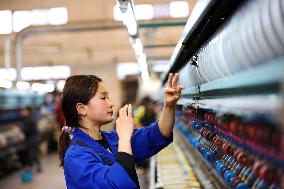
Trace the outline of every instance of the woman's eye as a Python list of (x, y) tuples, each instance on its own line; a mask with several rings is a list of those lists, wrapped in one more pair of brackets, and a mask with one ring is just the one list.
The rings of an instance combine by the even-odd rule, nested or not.
[(101, 99), (106, 99), (106, 97), (101, 97)]

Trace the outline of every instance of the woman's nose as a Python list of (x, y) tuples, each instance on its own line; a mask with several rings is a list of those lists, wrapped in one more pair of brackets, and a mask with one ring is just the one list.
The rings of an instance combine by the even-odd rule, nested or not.
[(111, 100), (109, 100), (109, 107), (113, 107), (114, 106)]

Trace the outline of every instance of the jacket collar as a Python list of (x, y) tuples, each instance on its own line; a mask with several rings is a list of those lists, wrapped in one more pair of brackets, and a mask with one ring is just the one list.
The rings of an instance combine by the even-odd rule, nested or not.
[(116, 158), (117, 154), (117, 149), (118, 139), (117, 141), (115, 137), (112, 137), (110, 133), (102, 132), (103, 138), (104, 136), (110, 148), (113, 153), (114, 154), (112, 154), (107, 150), (103, 147), (95, 140), (78, 128), (75, 128), (74, 132), (71, 134), (73, 135), (72, 140), (77, 140), (83, 142), (88, 145), (94, 148), (100, 152), (106, 154), (112, 155), (115, 158)]

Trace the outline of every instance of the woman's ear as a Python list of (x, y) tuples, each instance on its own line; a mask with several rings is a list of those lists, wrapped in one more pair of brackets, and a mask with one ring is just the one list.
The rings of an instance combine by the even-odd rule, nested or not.
[(81, 115), (85, 116), (87, 113), (85, 105), (81, 103), (77, 103), (76, 105), (76, 109), (79, 115)]

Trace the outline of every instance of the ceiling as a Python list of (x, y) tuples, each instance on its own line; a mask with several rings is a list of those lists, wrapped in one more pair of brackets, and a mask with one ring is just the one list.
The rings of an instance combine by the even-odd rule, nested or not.
[[(135, 54), (129, 42), (126, 28), (121, 27), (116, 29), (102, 29), (74, 32), (53, 32), (27, 36), (23, 42), (23, 66), (69, 65), (71, 66), (72, 73), (82, 72), (86, 72), (98, 66), (112, 65), (121, 62), (135, 62)], [(113, 8), (116, 3), (115, 1), (95, 0), (11, 0), (0, 0), (0, 6), (2, 10), (29, 10), (33, 9), (58, 7), (65, 6), (68, 10), (68, 25), (76, 24), (79, 25), (87, 25), (91, 24), (100, 25), (114, 25), (121, 24), (113, 19)], [(145, 49), (145, 52), (149, 60), (169, 59), (184, 27), (183, 25), (180, 26), (159, 27), (139, 28), (139, 36)], [(7, 38), (11, 39), (12, 43), (11, 56), (11, 66), (15, 68), (15, 40), (19, 34), (15, 34), (8, 35), (0, 35), (0, 68), (5, 67), (4, 58), (4, 43)], [(188, 18), (180, 19), (158, 19), (147, 21), (147, 23), (182, 22), (186, 22)], [(164, 3), (171, 1), (159, 0), (136, 0), (134, 4), (155, 3)], [(189, 0), (190, 6), (190, 12), (195, 3), (195, 0)], [(80, 64), (80, 69), (77, 68)]]

